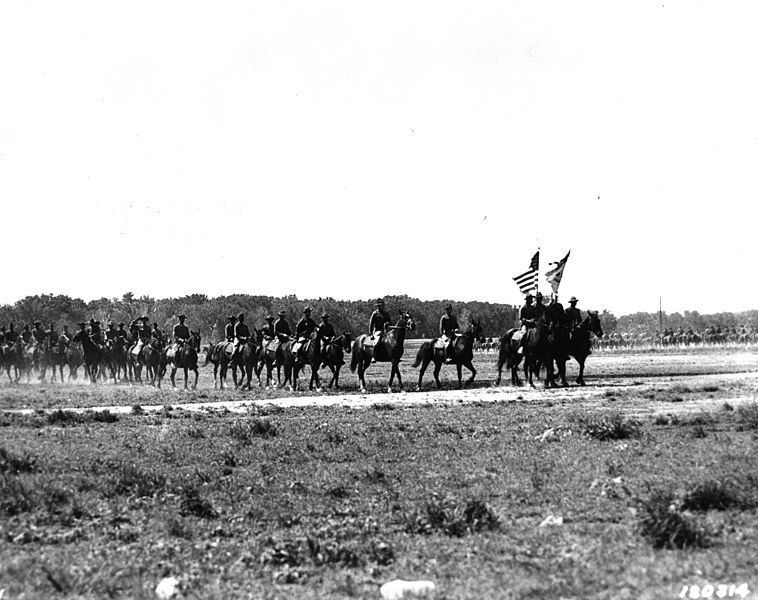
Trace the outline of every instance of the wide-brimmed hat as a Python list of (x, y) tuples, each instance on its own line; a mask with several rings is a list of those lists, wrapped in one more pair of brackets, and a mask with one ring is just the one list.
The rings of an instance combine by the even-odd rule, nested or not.
[(375, 303), (376, 306), (381, 306), (385, 305), (385, 301), (383, 299), (379, 298)]
[(178, 317), (180, 319), (186, 319), (186, 315), (184, 314), (179, 314)]
[(329, 317), (330, 316), (326, 313), (325, 313), (321, 315), (321, 319), (328, 319)]
[(38, 320), (37, 320), (33, 322), (33, 325), (41, 325), (41, 322)]
[(537, 291), (535, 297), (540, 298), (544, 297), (542, 293), (538, 291), (538, 293)]
[(92, 318), (89, 320), (89, 324), (94, 324), (95, 322), (94, 318)]
[(280, 310), (277, 315), (281, 317), (286, 316), (286, 312), (284, 310)]
[(272, 315), (268, 315), (266, 318), (266, 320), (274, 320), (275, 317)]
[(226, 318), (229, 320), (236, 320), (236, 317), (233, 315), (231, 315)]
[(238, 318), (240, 320), (244, 319), (245, 316), (243, 312), (239, 313)]
[(303, 313), (310, 313), (312, 311), (311, 307), (306, 306), (303, 310)]
[(449, 303), (445, 306), (445, 310), (453, 310), (452, 304), (450, 303)]
[(574, 296), (572, 296), (569, 300), (570, 303), (574, 302), (578, 302), (578, 299)]
[(525, 297), (525, 299), (534, 299), (534, 297), (531, 293), (527, 293)]
[(142, 316), (138, 319), (144, 322), (149, 322), (149, 317), (145, 316)]

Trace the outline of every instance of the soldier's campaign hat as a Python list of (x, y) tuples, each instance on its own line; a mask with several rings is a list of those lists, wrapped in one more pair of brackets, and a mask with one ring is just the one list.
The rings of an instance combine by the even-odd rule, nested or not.
[(534, 297), (531, 293), (527, 293), (525, 297), (525, 299), (534, 299)]
[(100, 325), (101, 324), (100, 321), (95, 321), (96, 326), (97, 325)]
[(236, 317), (234, 315), (230, 315), (229, 317), (228, 315), (228, 320), (236, 320)]
[(450, 303), (449, 303), (445, 306), (445, 310), (453, 310), (452, 304)]
[(125, 323), (123, 322), (119, 322), (118, 326), (120, 327), (124, 327), (125, 325)]
[(186, 315), (184, 314), (179, 314), (178, 317), (180, 319), (185, 319), (186, 317)]
[(114, 322), (112, 321), (108, 321), (107, 326), (111, 327), (114, 326)]
[(280, 317), (286, 316), (286, 312), (284, 310), (280, 310), (278, 314)]
[(542, 293), (538, 291), (539, 292), (537, 292), (535, 297), (540, 298), (544, 297)]
[(266, 318), (266, 320), (274, 320), (274, 316), (272, 315), (268, 315)]
[(330, 316), (326, 313), (325, 313), (321, 315), (321, 318), (324, 319), (328, 319), (329, 317)]
[(379, 298), (375, 303), (376, 306), (382, 306), (386, 303), (385, 302), (383, 299)]
[(241, 312), (240, 314), (239, 312), (238, 318), (239, 320), (244, 319), (245, 314)]
[(33, 325), (39, 325), (41, 324), (39, 320), (35, 320), (37, 321), (34, 321)]
[(87, 323), (82, 322), (78, 323), (78, 326), (82, 328), (83, 328), (87, 325), (85, 324)]
[(150, 319), (146, 316), (142, 316), (138, 319), (144, 322), (148, 322), (149, 320)]
[(95, 324), (96, 320), (95, 322), (94, 318), (91, 318), (89, 322), (89, 324)]
[(309, 307), (307, 306), (303, 309), (303, 313), (310, 313), (312, 309)]
[(569, 300), (570, 303), (574, 302), (578, 302), (578, 299), (574, 296), (572, 296)]

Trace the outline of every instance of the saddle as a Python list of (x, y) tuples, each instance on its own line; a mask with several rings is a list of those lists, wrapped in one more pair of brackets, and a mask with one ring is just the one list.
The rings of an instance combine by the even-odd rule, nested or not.
[(264, 347), (265, 351), (273, 352), (277, 352), (279, 345), (279, 344), (278, 340), (274, 339), (275, 340), (271, 340), (264, 342)]
[(436, 338), (434, 342), (434, 349), (445, 349), (447, 345), (448, 341), (444, 338)]

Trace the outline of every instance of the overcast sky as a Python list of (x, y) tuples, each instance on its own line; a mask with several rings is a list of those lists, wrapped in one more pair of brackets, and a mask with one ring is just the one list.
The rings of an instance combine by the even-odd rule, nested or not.
[(657, 310), (660, 295), (666, 312), (758, 309), (753, 271), (758, 252), (755, 213), (758, 181), (758, 43), (755, 2), (436, 2), (102, 2), (29, 1), (0, 3), (0, 180), (4, 249), (0, 302), (9, 303), (31, 293), (63, 293), (88, 299), (132, 291), (157, 297), (243, 293), (357, 299), (389, 294), (519, 303), (522, 297), (511, 278), (526, 269), (539, 242), (544, 266), (572, 249), (559, 294), (579, 296), (581, 308), (606, 308), (618, 314)]

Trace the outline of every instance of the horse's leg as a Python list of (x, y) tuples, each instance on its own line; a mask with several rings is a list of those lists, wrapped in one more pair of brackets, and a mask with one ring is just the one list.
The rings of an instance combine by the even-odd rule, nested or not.
[(442, 366), (444, 362), (444, 359), (438, 361), (435, 356), (434, 362), (434, 366), (433, 375), (437, 389), (441, 388), (441, 382), (439, 378), (439, 375), (441, 371)]
[(477, 373), (477, 372), (471, 361), (468, 361), (464, 366), (471, 372), (471, 376), (467, 381), (467, 385), (471, 385), (473, 382)]
[[(172, 368), (170, 377), (173, 390), (174, 389), (176, 389), (175, 379), (176, 371), (177, 373), (177, 368), (176, 364), (171, 364)], [(186, 371), (185, 373), (185, 385), (186, 383)], [(165, 372), (165, 367), (164, 370)]]
[(327, 365), (331, 373), (331, 378), (330, 382), (328, 386), (331, 390), (335, 382), (336, 374), (334, 367), (330, 364)]
[(585, 363), (585, 359), (576, 358), (577, 362), (579, 366), (579, 372), (578, 376), (576, 380), (577, 384), (582, 386), (586, 385), (583, 376)]
[(456, 365), (457, 374), (458, 378), (458, 388), (461, 389), (462, 387), (462, 364), (459, 362), (457, 362)]
[(429, 361), (427, 357), (423, 357), (420, 369), (417, 390), (421, 390), (422, 386), (422, 382), (424, 374), (429, 364)]

